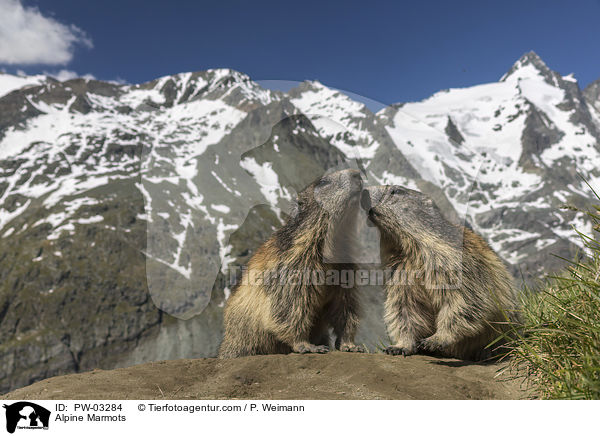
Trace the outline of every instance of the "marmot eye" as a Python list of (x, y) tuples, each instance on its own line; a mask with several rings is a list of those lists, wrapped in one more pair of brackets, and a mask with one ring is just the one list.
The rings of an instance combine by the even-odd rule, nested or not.
[(320, 179), (316, 185), (316, 186), (321, 187), (328, 185), (330, 182), (330, 180), (326, 179)]
[(398, 195), (403, 193), (404, 191), (404, 189), (400, 188), (393, 188), (391, 192), (391, 195)]

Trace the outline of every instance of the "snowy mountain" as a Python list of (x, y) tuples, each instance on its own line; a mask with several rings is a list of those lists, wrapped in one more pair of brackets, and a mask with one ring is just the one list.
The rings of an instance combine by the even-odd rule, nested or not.
[(583, 206), (590, 198), (591, 192), (585, 181), (596, 187), (600, 185), (600, 117), (598, 112), (587, 103), (574, 78), (551, 71), (534, 52), (526, 53), (497, 83), (439, 92), (425, 101), (388, 107), (379, 116), (387, 121), (387, 127), (397, 146), (424, 178), (442, 188), (452, 203), (475, 229), (484, 235), (498, 253), (513, 266), (513, 273), (530, 277), (555, 269), (560, 263), (551, 253), (570, 258), (582, 243), (572, 227), (591, 233), (590, 225), (584, 223), (581, 215), (557, 209), (565, 203)]
[(53, 79), (49, 79), (47, 76), (41, 75), (29, 76), (25, 76), (13, 75), (4, 73), (0, 73), (0, 97), (1, 97), (15, 90), (21, 89), (29, 86), (33, 86), (40, 85), (45, 82)]
[(600, 111), (600, 78), (586, 87), (583, 92), (585, 98), (589, 106), (596, 109), (598, 111)]
[[(533, 53), (527, 53), (498, 82), (440, 92), (421, 102), (396, 104), (376, 113), (344, 94), (316, 82), (305, 82), (286, 93), (264, 89), (245, 75), (228, 69), (172, 75), (139, 85), (125, 85), (82, 79), (61, 82), (41, 76), (21, 77), (0, 74), (0, 338), (0, 391), (56, 374), (98, 367), (113, 367), (150, 360), (214, 355), (222, 333), (222, 306), (230, 291), (229, 274), (235, 274), (258, 246), (283, 222), (297, 191), (328, 170), (350, 166), (363, 167), (368, 184), (398, 183), (428, 192), (450, 220), (465, 222), (483, 235), (510, 266), (515, 276), (530, 280), (564, 265), (555, 255), (574, 257), (581, 244), (573, 227), (589, 229), (582, 215), (560, 205), (587, 206), (592, 193), (578, 174), (594, 186), (600, 186), (600, 102), (598, 81), (582, 92), (574, 78), (553, 72)], [(380, 333), (367, 321), (361, 334), (370, 340)]]

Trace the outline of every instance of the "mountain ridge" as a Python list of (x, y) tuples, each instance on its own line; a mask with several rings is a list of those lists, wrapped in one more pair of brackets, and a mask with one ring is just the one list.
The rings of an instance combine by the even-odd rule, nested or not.
[[(570, 258), (582, 250), (572, 225), (585, 231), (590, 226), (581, 213), (559, 207), (565, 203), (584, 208), (593, 197), (578, 173), (596, 187), (600, 182), (600, 116), (596, 84), (581, 91), (575, 79), (551, 71), (536, 54), (527, 53), (498, 82), (437, 92), (426, 100), (391, 105), (374, 114), (363, 104), (316, 81), (301, 83), (286, 93), (263, 88), (244, 74), (226, 68), (161, 77), (135, 86), (84, 79), (35, 81), (0, 97), (0, 338), (0, 392), (49, 376), (99, 367), (112, 368), (151, 360), (214, 356), (222, 334), (222, 308), (231, 288), (231, 276), (285, 218), (299, 189), (326, 171), (351, 166), (361, 168), (368, 184), (400, 184), (429, 193), (451, 221), (467, 224), (483, 235), (516, 275), (531, 282), (565, 264), (551, 254)], [(381, 293), (364, 292), (369, 303), (358, 337), (370, 347), (386, 336), (379, 311)]]

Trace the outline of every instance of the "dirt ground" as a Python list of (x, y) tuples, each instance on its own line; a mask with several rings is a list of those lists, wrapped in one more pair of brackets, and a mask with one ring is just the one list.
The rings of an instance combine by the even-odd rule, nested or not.
[(84, 373), (53, 377), (14, 391), (0, 397), (5, 400), (26, 399), (211, 399), (480, 399), (523, 399), (527, 397), (521, 382), (501, 371), (506, 365), (502, 363), (482, 365), (451, 359), (441, 359), (425, 356), (400, 357), (381, 354), (357, 354), (334, 352), (322, 355), (271, 355), (222, 360), (211, 358), (153, 362), (126, 368), (110, 370), (96, 370)]

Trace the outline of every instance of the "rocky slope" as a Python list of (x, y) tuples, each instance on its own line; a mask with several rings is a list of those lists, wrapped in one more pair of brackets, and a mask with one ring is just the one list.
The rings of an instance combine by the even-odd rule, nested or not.
[[(245, 75), (228, 69), (167, 76), (141, 85), (123, 85), (80, 79), (61, 82), (45, 77), (21, 78), (0, 74), (0, 314), (0, 392), (60, 373), (128, 365), (153, 360), (214, 355), (222, 333), (222, 308), (234, 277), (255, 249), (284, 220), (297, 191), (327, 170), (351, 166), (363, 168), (367, 183), (400, 183), (431, 194), (449, 219), (467, 223), (485, 236), (518, 277), (533, 278), (562, 266), (552, 253), (571, 258), (581, 246), (572, 225), (584, 230), (589, 226), (580, 213), (558, 209), (562, 203), (586, 205), (592, 195), (578, 173), (595, 186), (600, 186), (600, 107), (597, 82), (581, 92), (574, 78), (553, 72), (533, 53), (525, 54), (498, 83), (443, 91), (422, 102), (392, 105), (376, 114), (344, 94), (315, 82), (304, 82), (287, 93), (264, 89)], [(363, 293), (370, 304), (359, 338), (372, 348), (386, 339), (378, 305), (382, 296), (375, 290)], [(363, 263), (375, 260), (366, 252)]]
[(589, 106), (593, 107), (598, 111), (600, 111), (600, 78), (590, 84), (583, 90), (583, 94)]

